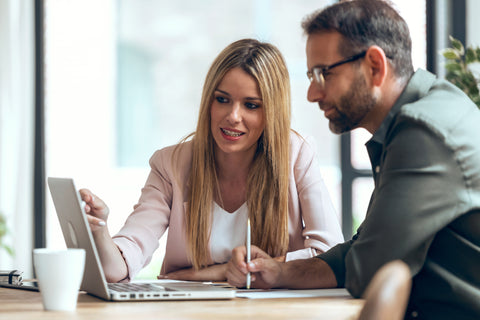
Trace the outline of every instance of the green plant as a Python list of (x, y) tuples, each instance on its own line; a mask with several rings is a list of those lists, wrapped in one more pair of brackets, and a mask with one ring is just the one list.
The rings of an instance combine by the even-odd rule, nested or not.
[(471, 64), (480, 62), (480, 48), (469, 47), (465, 50), (463, 44), (458, 40), (450, 36), (451, 45), (452, 47), (444, 50), (443, 55), (446, 59), (446, 79), (455, 85), (467, 94), (476, 105), (480, 108), (479, 82), (480, 81), (469, 68), (470, 63)]
[(4, 237), (9, 233), (8, 230), (6, 220), (4, 215), (0, 212), (0, 249), (5, 249), (12, 257), (14, 254), (14, 249), (4, 243)]

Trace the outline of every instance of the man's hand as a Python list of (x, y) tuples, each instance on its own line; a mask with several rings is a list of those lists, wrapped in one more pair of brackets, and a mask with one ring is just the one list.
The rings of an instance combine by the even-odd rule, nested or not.
[(229, 284), (238, 287), (245, 287), (246, 281), (246, 274), (250, 271), (252, 275), (252, 287), (265, 289), (272, 288), (293, 288), (297, 289), (318, 288), (332, 288), (337, 286), (335, 275), (330, 267), (324, 260), (317, 258), (302, 259), (285, 262), (280, 262), (271, 257), (256, 246), (251, 246), (251, 254), (252, 260), (248, 265), (246, 262), (246, 250), (245, 246), (240, 246), (233, 250), (231, 259), (227, 265), (226, 277)]

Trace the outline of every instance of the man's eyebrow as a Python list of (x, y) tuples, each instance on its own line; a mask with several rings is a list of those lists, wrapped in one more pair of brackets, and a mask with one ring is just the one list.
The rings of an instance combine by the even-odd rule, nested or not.
[(313, 66), (308, 70), (310, 71), (314, 69), (315, 68), (323, 69), (329, 65), (322, 64), (318, 64)]

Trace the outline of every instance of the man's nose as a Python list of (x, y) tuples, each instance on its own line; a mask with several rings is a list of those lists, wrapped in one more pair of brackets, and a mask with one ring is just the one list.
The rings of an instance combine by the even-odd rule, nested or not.
[(307, 92), (307, 100), (311, 102), (318, 102), (323, 100), (325, 95), (325, 90), (318, 85), (315, 81), (311, 81)]

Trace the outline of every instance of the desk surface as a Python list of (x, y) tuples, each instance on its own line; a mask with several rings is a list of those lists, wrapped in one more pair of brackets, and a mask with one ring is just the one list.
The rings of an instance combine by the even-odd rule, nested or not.
[(142, 302), (107, 302), (84, 293), (80, 293), (76, 312), (60, 312), (44, 311), (42, 304), (40, 293), (16, 289), (0, 288), (0, 319), (46, 319), (50, 320), (61, 319), (86, 319), (93, 320), (97, 319), (104, 320), (113, 319), (117, 320), (126, 319), (209, 319), (299, 319), (303, 320), (310, 319), (355, 319), (364, 303), (364, 300), (341, 297), (274, 299), (252, 299), (238, 298), (230, 300)]

